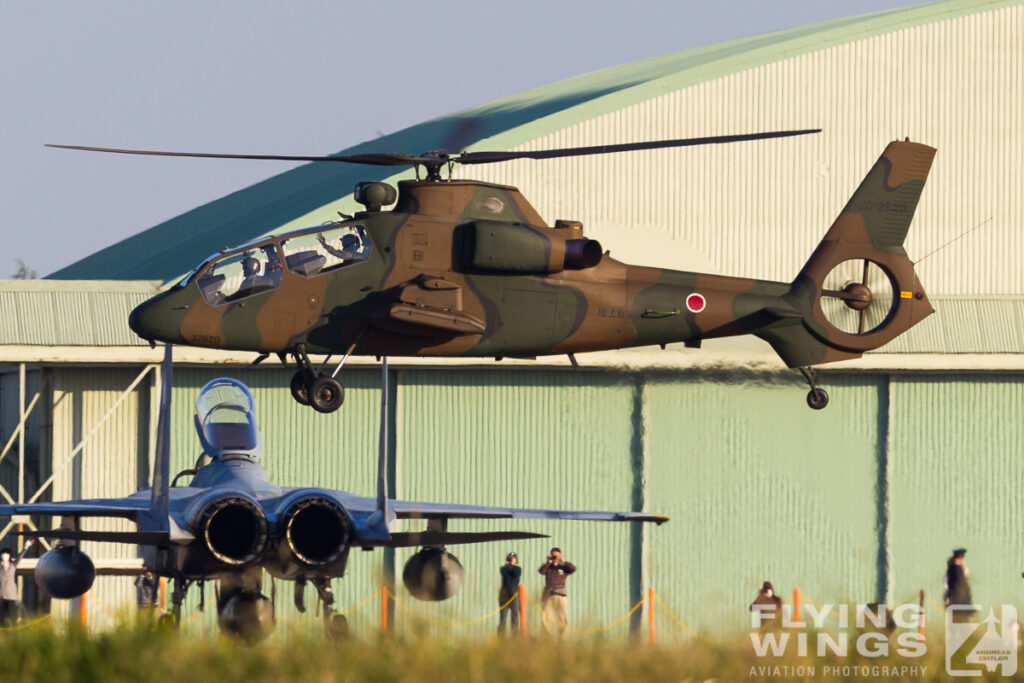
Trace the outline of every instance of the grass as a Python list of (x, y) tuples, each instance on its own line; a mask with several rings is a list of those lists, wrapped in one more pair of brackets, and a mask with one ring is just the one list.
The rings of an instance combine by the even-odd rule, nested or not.
[[(338, 682), (359, 681), (555, 681), (601, 681), (810, 680), (871, 680), (918, 681), (947, 680), (941, 646), (916, 659), (848, 657), (843, 659), (757, 658), (747, 637), (728, 643), (693, 641), (653, 646), (642, 640), (627, 642), (595, 639), (560, 643), (539, 639), (499, 638), (438, 640), (415, 635), (330, 642), (323, 638), (299, 634), (250, 646), (219, 636), (205, 638), (188, 633), (132, 626), (97, 632), (45, 622), (37, 626), (0, 633), (0, 660), (3, 680), (71, 682), (90, 681), (244, 681), (251, 683), (266, 681)], [(909, 670), (900, 674), (862, 667), (924, 666), (924, 675)], [(825, 667), (837, 667), (829, 674)]]

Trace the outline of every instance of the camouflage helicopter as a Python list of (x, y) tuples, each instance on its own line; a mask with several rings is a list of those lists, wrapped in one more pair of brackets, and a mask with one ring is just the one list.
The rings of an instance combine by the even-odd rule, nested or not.
[[(816, 364), (855, 358), (891, 340), (934, 312), (902, 246), (936, 151), (908, 140), (889, 143), (793, 282), (775, 282), (630, 265), (612, 259), (597, 241), (584, 236), (580, 221), (558, 220), (550, 227), (515, 187), (451, 178), (452, 166), (768, 139), (819, 132), (796, 130), (535, 151), (317, 156), (246, 155), (144, 151), (74, 146), (70, 148), (134, 154), (352, 163), (416, 167), (417, 179), (398, 182), (398, 189), (383, 182), (357, 183), (354, 197), (366, 209), (336, 222), (257, 239), (210, 256), (177, 284), (138, 306), (130, 315), (129, 326), (145, 340), (244, 351), (293, 357), (297, 368), (290, 385), (295, 400), (326, 413), (340, 408), (345, 392), (336, 378), (349, 355), (527, 357), (575, 353), (679, 342), (698, 348), (704, 339), (752, 334), (768, 342), (789, 367), (799, 369), (811, 387), (806, 400), (814, 410), (827, 406), (829, 394), (817, 384)], [(336, 354), (342, 358), (330, 375), (322, 370)], [(326, 354), (328, 359), (315, 368), (308, 354)]]

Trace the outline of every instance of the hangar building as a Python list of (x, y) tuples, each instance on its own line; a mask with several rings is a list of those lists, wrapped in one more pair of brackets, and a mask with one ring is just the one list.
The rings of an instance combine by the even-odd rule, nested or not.
[[(599, 627), (621, 617), (652, 585), (668, 608), (692, 628), (727, 634), (748, 628), (746, 607), (765, 578), (785, 593), (797, 586), (814, 602), (904, 602), (922, 590), (941, 603), (943, 564), (953, 547), (968, 547), (975, 599), (983, 604), (1024, 600), (1024, 551), (1016, 531), (1023, 521), (1024, 297), (1024, 192), (1024, 5), (1016, 1), (951, 0), (710, 45), (585, 75), (421, 124), (349, 150), (536, 149), (798, 128), (823, 128), (819, 135), (751, 143), (480, 166), (469, 169), (480, 180), (516, 185), (547, 220), (574, 219), (623, 262), (786, 281), (792, 279), (888, 141), (907, 137), (939, 148), (906, 245), (937, 313), (876, 353), (822, 369), (833, 402), (821, 413), (806, 408), (802, 380), (757, 339), (730, 340), (695, 348), (643, 349), (581, 356), (576, 370), (563, 357), (513, 362), (392, 359), (394, 486), (399, 498), (517, 506), (647, 510), (672, 516), (662, 527), (559, 523), (465, 524), (463, 530), (513, 528), (550, 533), (553, 539), (456, 549), (467, 571), (462, 593), (446, 603), (413, 607), (437, 620), (465, 621), (493, 610), (500, 562), (514, 548), (523, 561), (528, 589), (540, 594), (535, 569), (555, 543), (581, 568), (570, 584), (572, 623)], [(5, 324), (0, 331), (0, 482), (11, 499), (122, 495), (148, 482), (160, 349), (150, 350), (126, 328), (127, 311), (225, 244), (319, 223), (357, 207), (348, 191), (357, 181), (411, 178), (374, 167), (305, 165), (201, 207), (85, 258), (42, 281), (0, 283)], [(251, 368), (252, 354), (176, 349), (172, 470), (187, 469), (199, 453), (191, 426), (191, 401), (205, 380), (227, 373), (253, 386), (267, 447), (265, 465), (276, 482), (372, 492), (376, 449), (378, 365), (360, 358), (342, 371), (348, 394), (342, 411), (325, 417), (293, 404), (286, 386), (291, 372), (270, 362)], [(356, 605), (411, 553), (353, 553), (349, 576), (335, 584), (341, 608)], [(134, 598), (128, 578), (104, 577), (90, 593), (111, 609)], [(131, 566), (136, 550), (87, 543), (97, 561)], [(660, 619), (665, 637), (687, 635), (675, 621)], [(354, 628), (375, 623), (371, 609), (352, 614)]]

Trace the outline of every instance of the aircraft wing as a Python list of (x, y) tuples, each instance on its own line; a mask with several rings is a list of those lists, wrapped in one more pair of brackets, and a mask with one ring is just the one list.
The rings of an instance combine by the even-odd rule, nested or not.
[(390, 506), (397, 519), (555, 519), (588, 521), (653, 522), (659, 525), (669, 520), (668, 516), (639, 512), (561, 510), (498, 507), (391, 500)]
[(120, 517), (136, 521), (138, 513), (149, 508), (149, 500), (130, 496), (129, 498), (75, 500), (71, 501), (12, 504), (0, 505), (0, 517), (19, 515), (44, 515), (74, 517), (92, 516), (111, 517)]

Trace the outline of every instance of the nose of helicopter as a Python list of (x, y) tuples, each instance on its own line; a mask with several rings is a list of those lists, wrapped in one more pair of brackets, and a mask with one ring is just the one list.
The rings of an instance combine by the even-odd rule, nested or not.
[(177, 343), (181, 341), (180, 325), (184, 310), (177, 310), (172, 301), (172, 292), (165, 292), (145, 301), (134, 309), (129, 316), (129, 327), (140, 337), (150, 342), (159, 341), (170, 343)]

